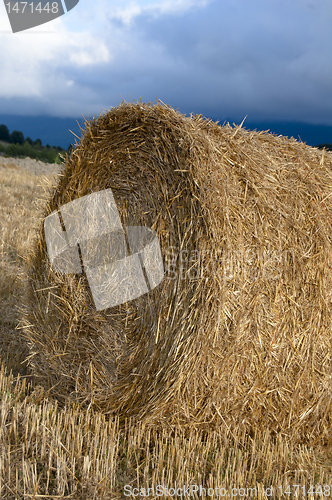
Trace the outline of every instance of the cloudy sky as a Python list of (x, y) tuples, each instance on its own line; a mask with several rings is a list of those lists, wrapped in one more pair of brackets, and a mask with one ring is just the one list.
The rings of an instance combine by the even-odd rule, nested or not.
[(230, 118), (240, 121), (247, 115), (249, 121), (279, 120), (332, 125), (332, 0), (80, 0), (79, 4), (65, 15), (46, 24), (20, 33), (12, 33), (4, 2), (0, 4), (0, 114), (43, 115), (62, 117), (96, 116), (124, 100), (131, 101), (141, 98), (145, 102), (155, 102), (157, 98), (186, 114), (192, 112), (222, 120)]

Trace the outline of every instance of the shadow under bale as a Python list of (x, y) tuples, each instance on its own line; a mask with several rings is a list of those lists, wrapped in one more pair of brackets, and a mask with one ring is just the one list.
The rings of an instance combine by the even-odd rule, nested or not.
[(29, 273), (30, 291), (26, 306), (24, 335), (30, 350), (29, 364), (38, 382), (62, 403), (70, 401), (110, 414), (119, 414), (121, 421), (130, 416), (151, 423), (212, 429), (221, 426), (251, 429), (267, 427), (299, 441), (328, 439), (331, 428), (332, 379), (331, 338), (331, 285), (332, 229), (331, 224), (332, 156), (295, 140), (227, 125), (222, 127), (199, 116), (186, 117), (159, 102), (155, 105), (123, 103), (93, 121), (87, 121), (83, 136), (66, 162), (60, 181), (48, 203), (44, 217), (80, 197), (111, 189), (123, 226), (146, 226), (157, 232), (166, 274), (157, 287), (135, 299), (104, 310), (96, 310), (86, 274), (62, 273), (51, 268), (42, 222)]

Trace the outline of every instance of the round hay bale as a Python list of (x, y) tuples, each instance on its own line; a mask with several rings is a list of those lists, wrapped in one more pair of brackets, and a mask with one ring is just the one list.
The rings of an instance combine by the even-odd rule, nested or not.
[(80, 142), (66, 161), (62, 176), (47, 205), (45, 217), (66, 204), (85, 196), (111, 189), (123, 226), (143, 226), (153, 229), (158, 236), (165, 272), (164, 280), (148, 293), (113, 307), (97, 311), (85, 272), (80, 274), (59, 272), (50, 265), (42, 220), (29, 276), (30, 289), (25, 317), (25, 333), (30, 351), (29, 364), (39, 383), (61, 402), (73, 401), (122, 418), (132, 416), (149, 422), (212, 427), (226, 424), (230, 429), (266, 427), (296, 439), (325, 438), (330, 430), (332, 360), (331, 355), (331, 228), (332, 156), (295, 140), (263, 132), (248, 131), (240, 127), (222, 126), (198, 116), (186, 117), (159, 102), (155, 105), (139, 103), (119, 105), (98, 118), (87, 122)]

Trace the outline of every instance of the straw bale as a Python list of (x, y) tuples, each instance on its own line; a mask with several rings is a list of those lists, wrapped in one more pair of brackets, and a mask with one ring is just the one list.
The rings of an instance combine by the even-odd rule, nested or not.
[(44, 217), (63, 205), (83, 196), (111, 188), (124, 226), (148, 226), (157, 233), (164, 261), (165, 276), (162, 282), (150, 292), (126, 303), (97, 312), (85, 274), (62, 274), (50, 268), (42, 220), (29, 275), (30, 290), (26, 308), (24, 334), (30, 350), (29, 362), (37, 381), (61, 402), (72, 401), (108, 414), (119, 414), (121, 419), (131, 416), (148, 422), (212, 428), (224, 425), (231, 429), (241, 426), (249, 430), (265, 427), (298, 440), (327, 439), (331, 428), (331, 376), (332, 372), (331, 325), (331, 229), (332, 155), (295, 140), (265, 132), (250, 131), (240, 126), (220, 125), (196, 115), (187, 117), (158, 101), (155, 105), (139, 103), (123, 103), (95, 119), (86, 122), (82, 137), (66, 163), (58, 184), (48, 202)]

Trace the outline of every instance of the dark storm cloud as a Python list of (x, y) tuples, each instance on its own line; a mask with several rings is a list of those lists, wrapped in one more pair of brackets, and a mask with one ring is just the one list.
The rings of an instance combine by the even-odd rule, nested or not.
[(332, 110), (331, 94), (332, 72), (330, 49), (332, 42), (332, 3), (322, 0), (313, 3), (308, 0), (234, 0), (159, 2), (150, 8), (147, 3), (125, 6), (125, 1), (115, 9), (113, 3), (101, 0), (93, 4), (84, 4), (72, 21), (61, 18), (55, 25), (59, 31), (58, 36), (40, 36), (37, 44), (30, 36), (28, 49), (24, 44), (24, 38), (5, 39), (6, 49), (0, 57), (0, 62), (6, 71), (0, 77), (0, 105), (4, 112), (15, 113), (19, 107), (27, 113), (41, 112), (61, 116), (91, 115), (118, 104), (122, 97), (127, 100), (155, 101), (156, 97), (186, 113), (195, 112), (222, 119), (230, 116), (241, 121), (246, 114), (250, 120), (292, 120), (331, 124)]

